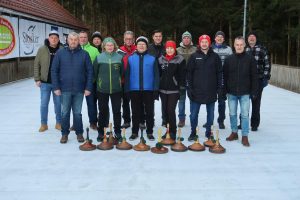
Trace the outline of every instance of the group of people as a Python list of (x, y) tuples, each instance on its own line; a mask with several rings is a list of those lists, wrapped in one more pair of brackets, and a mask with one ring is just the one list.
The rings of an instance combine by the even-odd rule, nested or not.
[[(60, 142), (67, 143), (70, 131), (75, 130), (78, 142), (83, 142), (82, 103), (85, 95), (86, 100), (90, 127), (98, 132), (97, 141), (103, 141), (105, 127), (108, 127), (110, 115), (109, 108), (109, 98), (111, 102), (114, 132), (117, 139), (121, 140), (121, 128), (128, 128), (132, 125), (132, 133), (129, 139), (134, 141), (138, 136), (139, 128), (145, 128), (148, 140), (154, 140), (153, 131), (155, 120), (155, 100), (161, 99), (162, 126), (169, 124), (169, 130), (171, 137), (175, 140), (177, 131), (176, 114), (176, 108), (178, 102), (178, 127), (184, 127), (186, 118), (185, 111), (186, 94), (190, 101), (190, 117), (191, 133), (188, 140), (192, 142), (196, 137), (196, 128), (198, 124), (198, 116), (201, 105), (206, 105), (207, 122), (203, 125), (206, 129), (205, 135), (209, 140), (212, 136), (211, 129), (214, 119), (215, 102), (218, 101), (218, 123), (220, 129), (225, 129), (224, 121), (225, 117), (226, 99), (228, 101), (231, 130), (231, 134), (225, 140), (232, 141), (238, 139), (238, 128), (242, 129), (242, 145), (251, 146), (248, 139), (250, 100), (252, 104), (251, 129), (256, 132), (260, 122), (260, 106), (263, 88), (269, 83), (271, 66), (267, 49), (257, 41), (257, 36), (254, 32), (248, 33), (247, 40), (240, 36), (234, 39), (234, 54), (230, 47), (224, 44), (225, 34), (221, 31), (216, 32), (213, 45), (210, 37), (204, 34), (199, 37), (197, 47), (192, 44), (192, 35), (187, 31), (182, 34), (182, 40), (178, 48), (176, 42), (171, 40), (162, 43), (163, 37), (162, 31), (156, 29), (152, 34), (153, 44), (149, 43), (148, 38), (144, 36), (135, 37), (133, 31), (125, 31), (124, 36), (124, 45), (119, 48), (115, 40), (111, 37), (102, 38), (100, 31), (92, 34), (92, 44), (89, 43), (87, 32), (83, 31), (79, 33), (73, 32), (69, 33), (67, 40), (68, 45), (64, 47), (60, 44), (58, 31), (51, 31), (43, 46), (38, 51), (34, 65), (34, 78), (36, 85), (40, 87), (41, 101), (40, 111), (41, 115), (41, 126), (39, 131), (44, 133), (48, 128), (48, 104), (52, 93), (56, 117), (56, 129), (61, 130), (62, 135)], [(238, 127), (238, 120), (237, 109), (240, 103), (240, 124)], [(71, 109), (73, 116), (72, 127), (70, 121)], [(122, 116), (124, 122), (121, 126)]]

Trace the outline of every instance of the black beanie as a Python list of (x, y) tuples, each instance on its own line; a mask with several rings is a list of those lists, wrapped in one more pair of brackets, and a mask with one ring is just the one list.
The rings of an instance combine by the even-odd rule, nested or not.
[(98, 31), (97, 31), (93, 33), (92, 36), (92, 40), (96, 37), (100, 38), (102, 42), (103, 40), (103, 39), (100, 32)]
[(254, 31), (250, 31), (247, 35), (247, 39), (250, 35), (254, 35), (256, 38), (257, 40), (258, 36), (257, 38), (257, 33)]

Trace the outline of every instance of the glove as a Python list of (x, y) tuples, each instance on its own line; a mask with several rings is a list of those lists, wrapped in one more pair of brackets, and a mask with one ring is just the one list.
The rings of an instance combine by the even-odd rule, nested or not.
[(158, 91), (154, 91), (153, 94), (154, 101), (155, 100), (159, 100), (159, 92)]

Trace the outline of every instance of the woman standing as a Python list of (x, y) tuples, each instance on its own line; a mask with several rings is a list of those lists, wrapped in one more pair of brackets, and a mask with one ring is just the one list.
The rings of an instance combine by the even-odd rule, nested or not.
[(122, 56), (116, 52), (118, 47), (114, 39), (110, 37), (105, 38), (102, 45), (103, 51), (100, 55), (99, 54), (94, 62), (94, 70), (95, 78), (97, 86), (97, 95), (99, 111), (98, 126), (98, 135), (97, 140), (102, 141), (104, 134), (104, 129), (107, 125), (106, 120), (109, 113), (109, 99), (110, 97), (113, 112), (114, 130), (117, 139), (121, 139), (121, 105), (122, 89), (121, 80), (123, 68)]
[(159, 89), (163, 112), (166, 114), (166, 121), (170, 126), (170, 132), (171, 138), (175, 140), (176, 138), (177, 127), (176, 126), (176, 114), (175, 112), (177, 103), (179, 99), (179, 93), (180, 87), (185, 87), (185, 73), (186, 75), (185, 68), (186, 64), (183, 56), (179, 55), (176, 55), (176, 43), (173, 41), (167, 41), (165, 45), (166, 54), (159, 58), (159, 62), (160, 80)]

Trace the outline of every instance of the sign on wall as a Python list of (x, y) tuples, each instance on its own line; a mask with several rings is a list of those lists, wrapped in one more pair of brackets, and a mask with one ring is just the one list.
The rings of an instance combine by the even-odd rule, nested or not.
[(7, 59), (12, 58), (19, 57), (19, 47), (18, 28), (18, 19), (14, 17), (12, 17), (1, 15), (0, 18), (0, 59)]
[(45, 36), (45, 25), (46, 24), (33, 21), (26, 20), (24, 19), (20, 19), (19, 23), (19, 27), (20, 47), (20, 56), (23, 57), (35, 56), (36, 55), (39, 48), (41, 46), (44, 44)]

